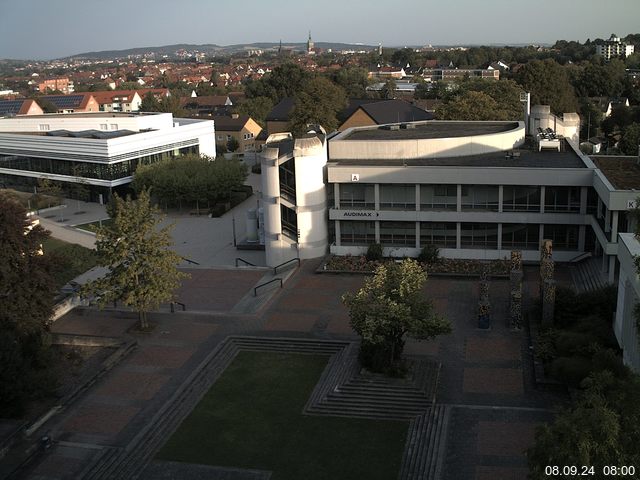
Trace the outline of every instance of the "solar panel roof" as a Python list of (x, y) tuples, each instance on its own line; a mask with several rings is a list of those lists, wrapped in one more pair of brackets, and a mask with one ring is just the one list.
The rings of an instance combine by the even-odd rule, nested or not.
[(61, 109), (79, 108), (84, 98), (84, 95), (66, 95), (64, 96), (43, 96), (42, 98), (50, 102)]
[(18, 113), (22, 106), (25, 100), (5, 100), (0, 102), (0, 115), (14, 115)]

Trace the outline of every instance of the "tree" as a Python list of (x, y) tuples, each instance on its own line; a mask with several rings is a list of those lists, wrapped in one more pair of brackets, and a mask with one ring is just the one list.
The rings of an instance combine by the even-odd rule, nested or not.
[(640, 147), (640, 123), (635, 123), (635, 122), (625, 127), (622, 131), (622, 137), (619, 143), (619, 147), (622, 152), (627, 155), (638, 155)]
[(41, 244), (49, 234), (41, 227), (32, 225), (21, 205), (6, 194), (0, 193), (0, 417), (22, 415), (27, 398), (49, 392), (54, 387), (55, 381), (50, 372), (50, 354), (47, 329), (52, 311), (55, 288), (52, 273), (54, 267), (48, 255), (41, 255)]
[(274, 104), (286, 97), (292, 97), (302, 90), (313, 77), (313, 75), (294, 63), (286, 63), (273, 69), (273, 71), (257, 81), (250, 81), (245, 84), (245, 92), (248, 98), (253, 98), (261, 96), (270, 97)]
[(531, 93), (531, 101), (532, 105), (549, 105), (552, 111), (557, 114), (577, 111), (577, 100), (566, 69), (555, 61), (550, 59), (543, 60), (534, 60), (528, 63), (521, 68), (516, 75), (516, 80), (526, 91)]
[(274, 105), (270, 97), (258, 96), (260, 97), (249, 98), (243, 101), (238, 108), (238, 112), (249, 116), (250, 117), (264, 128), (266, 127), (266, 118)]
[(153, 92), (148, 92), (144, 97), (141, 102), (139, 109), (139, 111), (144, 112), (156, 112), (160, 111), (160, 103)]
[(180, 286), (180, 280), (188, 276), (176, 269), (182, 258), (170, 248), (172, 244), (170, 233), (173, 225), (158, 228), (163, 219), (158, 210), (151, 205), (149, 191), (143, 190), (136, 201), (129, 197), (123, 199), (115, 195), (109, 206), (109, 213), (112, 221), (110, 225), (99, 228), (97, 232), (96, 248), (99, 258), (98, 264), (109, 269), (104, 276), (87, 284), (83, 289), (83, 295), (94, 295), (100, 307), (112, 302), (120, 301), (132, 308), (138, 313), (140, 330), (149, 329), (147, 314), (164, 302), (171, 301), (174, 297), (174, 291)]
[(449, 333), (451, 329), (450, 323), (435, 312), (432, 303), (424, 297), (422, 289), (427, 279), (427, 275), (416, 261), (408, 259), (399, 264), (393, 263), (380, 265), (376, 270), (374, 276), (365, 280), (364, 286), (355, 294), (348, 293), (342, 296), (343, 303), (348, 307), (351, 320), (351, 326), (362, 338), (360, 358), (364, 366), (375, 371), (391, 372), (399, 367), (406, 336), (418, 339), (431, 339), (439, 335)]
[(57, 113), (58, 111), (58, 107), (49, 100), (41, 97), (36, 97), (36, 102), (40, 107), (43, 111), (43, 113)]
[(382, 98), (387, 99), (394, 99), (396, 95), (397, 83), (393, 78), (389, 78), (385, 83), (381, 91)]
[(232, 153), (237, 151), (240, 145), (238, 141), (235, 137), (231, 137), (227, 143), (227, 150)]
[(640, 377), (630, 372), (625, 366), (618, 375), (606, 370), (594, 373), (582, 382), (584, 388), (575, 404), (559, 413), (552, 424), (540, 427), (536, 433), (535, 445), (526, 452), (532, 480), (540, 480), (550, 478), (545, 472), (545, 467), (551, 465), (587, 465), (595, 467), (595, 472), (602, 472), (602, 468), (607, 465), (640, 465), (640, 451), (637, 447), (640, 441), (640, 429), (636, 428), (640, 420)]
[(322, 125), (328, 132), (334, 131), (338, 126), (337, 113), (346, 106), (346, 96), (343, 89), (324, 77), (317, 77), (307, 83), (302, 91), (295, 96), (295, 106), (290, 118), (291, 128), (295, 135), (306, 133), (307, 125), (312, 124)]
[(361, 67), (346, 67), (339, 70), (335, 75), (335, 82), (344, 89), (348, 98), (367, 98), (367, 93), (366, 89), (369, 85), (368, 71)]

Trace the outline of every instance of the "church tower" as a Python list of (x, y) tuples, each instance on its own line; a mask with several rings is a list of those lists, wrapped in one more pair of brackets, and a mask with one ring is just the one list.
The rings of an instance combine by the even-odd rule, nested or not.
[(311, 37), (311, 33), (309, 30), (309, 34), (307, 44), (307, 54), (313, 54), (314, 52), (314, 43)]

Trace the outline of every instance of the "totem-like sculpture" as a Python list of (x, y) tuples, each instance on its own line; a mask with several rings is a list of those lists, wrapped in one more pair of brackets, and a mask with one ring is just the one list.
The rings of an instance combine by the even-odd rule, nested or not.
[(513, 250), (511, 254), (510, 287), (511, 285), (510, 296), (509, 321), (509, 325), (511, 329), (521, 329), (522, 325), (522, 282), (523, 278), (522, 261), (522, 255), (521, 251)]
[(491, 324), (490, 319), (489, 283), (488, 279), (489, 279), (488, 269), (486, 266), (480, 274), (479, 294), (478, 309), (478, 328), (483, 329), (489, 329)]
[(540, 279), (540, 297), (542, 305), (542, 324), (545, 326), (553, 325), (555, 301), (556, 283), (554, 279), (554, 263), (552, 259), (552, 240), (545, 239), (542, 243), (541, 248)]

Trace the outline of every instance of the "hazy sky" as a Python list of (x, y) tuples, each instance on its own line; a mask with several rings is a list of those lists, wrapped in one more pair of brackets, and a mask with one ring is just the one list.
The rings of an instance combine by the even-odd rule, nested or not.
[(304, 42), (310, 29), (314, 40), (394, 46), (434, 44), (551, 43), (559, 39), (584, 41), (588, 38), (608, 38), (611, 33), (621, 35), (640, 32), (640, 0), (399, 0), (155, 0), (0, 0), (0, 58), (51, 59), (84, 52), (183, 43), (211, 43), (223, 45), (258, 42)]

